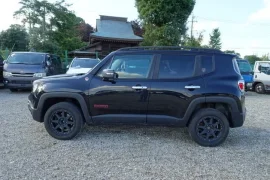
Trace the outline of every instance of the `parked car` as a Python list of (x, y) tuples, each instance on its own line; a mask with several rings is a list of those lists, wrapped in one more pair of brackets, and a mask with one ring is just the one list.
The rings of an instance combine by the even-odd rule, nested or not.
[(5, 86), (12, 91), (16, 91), (19, 89), (31, 89), (33, 81), (47, 76), (55, 75), (63, 73), (61, 62), (60, 58), (57, 56), (52, 54), (36, 52), (13, 52), (7, 59), (4, 65), (4, 71), (3, 73)]
[(134, 124), (157, 125), (166, 125), (184, 127), (188, 127), (189, 132), (194, 141), (203, 146), (217, 146), (224, 142), (228, 135), (229, 129), (242, 126), (246, 117), (244, 82), (239, 70), (235, 56), (223, 53), (219, 50), (176, 47), (136, 47), (134, 48), (124, 48), (111, 53), (89, 72), (83, 75), (64, 75), (49, 77), (34, 81), (33, 89), (28, 98), (28, 107), (34, 120), (43, 122), (48, 133), (56, 139), (67, 140), (74, 138), (83, 128), (84, 122), (89, 125), (108, 124)]
[(270, 62), (268, 61), (256, 61), (254, 67), (254, 80), (253, 87), (255, 91), (256, 92), (260, 94), (264, 94), (265, 92), (270, 91)]
[(238, 67), (239, 65), (240, 72), (244, 79), (245, 83), (245, 89), (248, 90), (252, 91), (254, 89), (252, 88), (253, 82), (253, 76), (254, 74), (251, 66), (248, 60), (242, 59), (237, 59)]
[(100, 60), (91, 58), (74, 58), (68, 67), (67, 67), (68, 69), (66, 73), (67, 74), (84, 74), (88, 72), (89, 71), (100, 62)]
[(2, 56), (0, 54), (0, 87), (3, 87), (4, 86), (3, 81), (3, 70), (4, 60)]

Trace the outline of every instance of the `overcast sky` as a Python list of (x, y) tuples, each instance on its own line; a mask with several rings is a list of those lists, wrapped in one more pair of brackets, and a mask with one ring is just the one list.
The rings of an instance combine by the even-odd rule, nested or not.
[[(249, 54), (255, 54), (262, 55), (270, 52), (270, 0), (196, 0), (196, 4), (193, 12), (196, 22), (194, 25), (195, 34), (204, 31), (204, 43), (207, 44), (209, 40), (209, 35), (213, 28), (219, 27), (222, 35), (222, 50), (233, 49), (241, 53), (242, 56)], [(66, 1), (73, 4), (72, 8), (78, 16), (82, 17), (85, 21), (93, 26), (95, 26), (96, 19), (101, 15), (106, 15), (128, 17), (128, 20), (135, 20), (138, 16), (137, 10), (135, 7), (135, 0), (68, 0)], [(13, 12), (20, 8), (19, 0), (1, 0), (0, 4), (1, 8), (0, 13), (0, 31), (8, 28), (10, 24), (16, 23), (20, 23), (20, 21), (13, 18)], [(52, 2), (54, 0), (48, 0)]]

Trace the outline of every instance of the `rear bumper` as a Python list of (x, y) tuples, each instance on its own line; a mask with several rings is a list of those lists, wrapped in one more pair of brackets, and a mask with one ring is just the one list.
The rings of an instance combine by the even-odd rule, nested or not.
[(243, 110), (243, 113), (236, 112), (232, 112), (232, 119), (231, 124), (232, 122), (231, 127), (234, 128), (235, 128), (243, 126), (244, 123), (246, 118), (246, 113), (247, 111), (245, 107)]
[(4, 80), (4, 84), (6, 88), (10, 88), (25, 89), (31, 89), (33, 85), (33, 81), (40, 79), (41, 78), (31, 77), (8, 77), (10, 78), (5, 78)]

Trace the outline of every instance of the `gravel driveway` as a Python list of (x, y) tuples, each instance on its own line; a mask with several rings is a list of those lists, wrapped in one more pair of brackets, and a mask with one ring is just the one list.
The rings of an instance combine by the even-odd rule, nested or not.
[(207, 148), (201, 147), (191, 140), (185, 128), (145, 127), (122, 126), (118, 127), (107, 126), (97, 127), (85, 127), (81, 135), (70, 141), (62, 141), (56, 140), (49, 136), (45, 130), (43, 124), (33, 121), (27, 108), (27, 100), (28, 92), (11, 93), (7, 90), (1, 89), (0, 94), (0, 180), (11, 179), (93, 179), (97, 180), (102, 179), (191, 179), (243, 179), (247, 180), (270, 179), (270, 110), (269, 106), (270, 95), (259, 95), (249, 92), (246, 98), (246, 103), (248, 114), (246, 121), (243, 127), (231, 130), (226, 142), (221, 146), (214, 148)]

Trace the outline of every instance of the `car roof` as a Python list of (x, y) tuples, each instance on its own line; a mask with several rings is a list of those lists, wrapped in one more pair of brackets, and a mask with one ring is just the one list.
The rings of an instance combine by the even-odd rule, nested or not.
[(18, 51), (16, 52), (12, 52), (12, 54), (20, 54), (18, 53), (23, 54), (48, 54), (50, 53), (38, 52), (22, 52)]
[(93, 60), (98, 60), (100, 59), (90, 58), (73, 58), (75, 59), (86, 60), (84, 59)]

